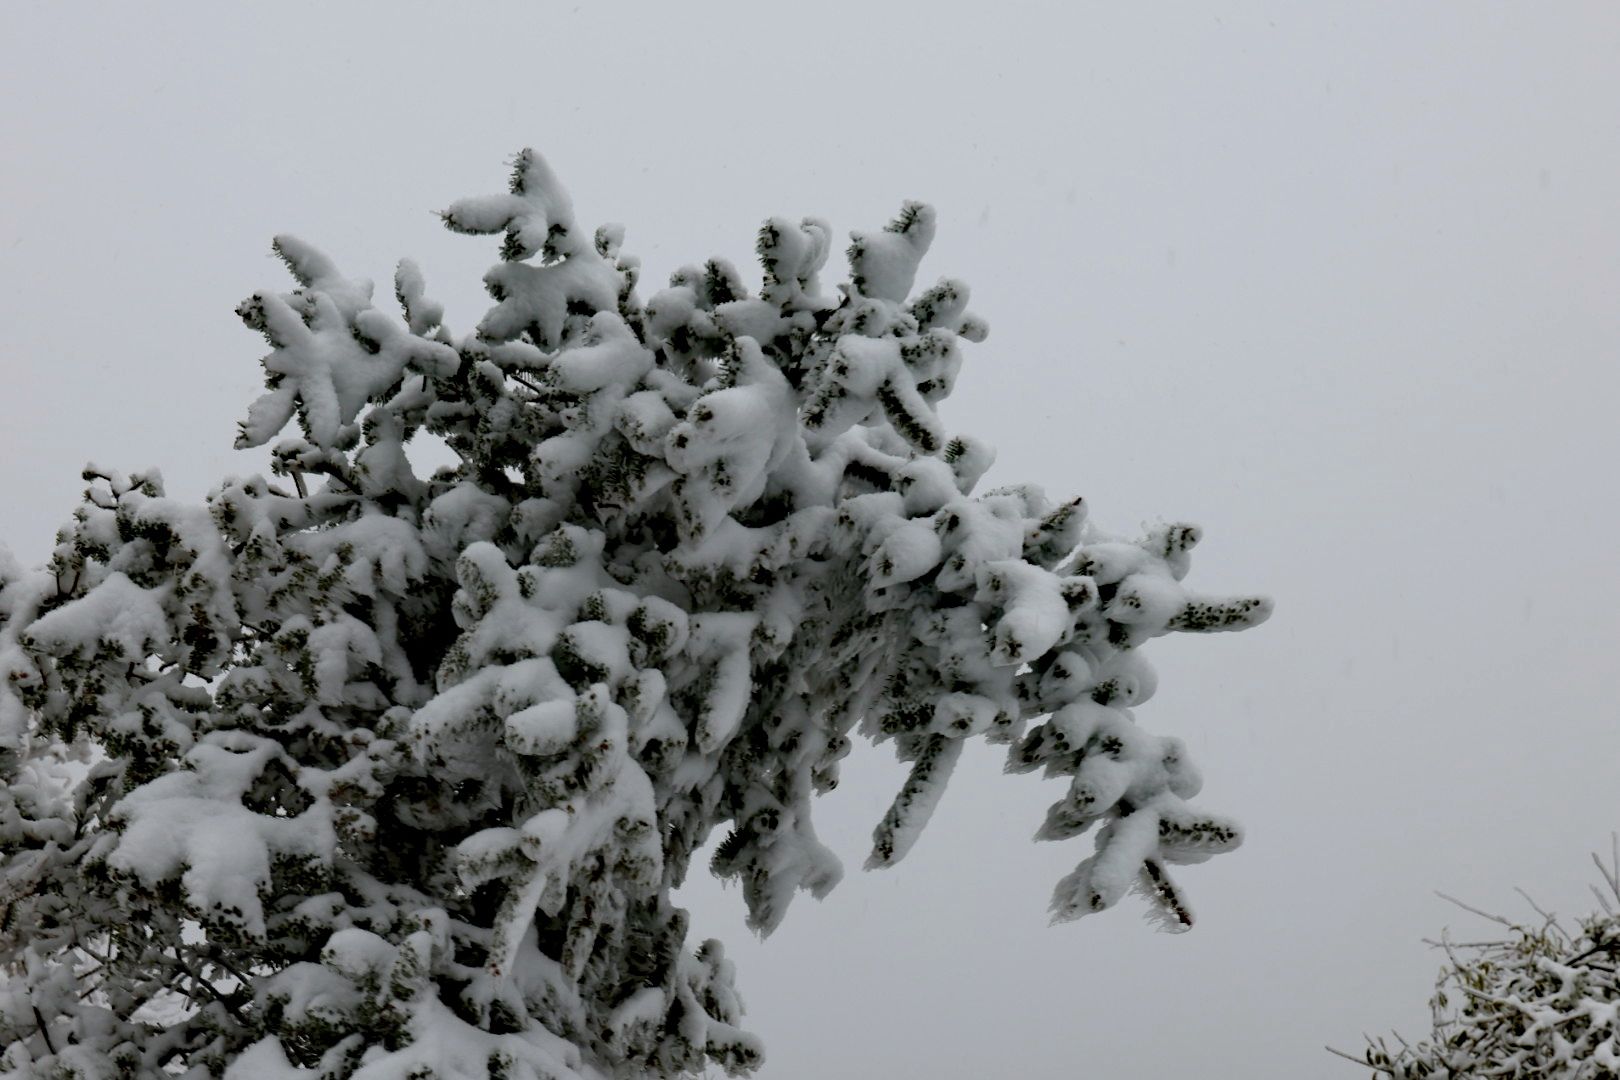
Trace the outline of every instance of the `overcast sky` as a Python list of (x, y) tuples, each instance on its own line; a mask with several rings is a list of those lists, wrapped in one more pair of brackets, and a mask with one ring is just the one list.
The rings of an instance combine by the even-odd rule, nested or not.
[(1620, 825), (1620, 519), (1614, 475), (1620, 432), (1620, 6), (1609, 3), (981, 4), (456, 4), (112, 5), (9, 3), (0, 24), (0, 540), (35, 563), (76, 503), (82, 464), (162, 468), (172, 494), (199, 499), (220, 476), (263, 470), (266, 455), (231, 451), (234, 424), (257, 391), (262, 344), (231, 311), (253, 289), (286, 284), (268, 238), (291, 230), (386, 287), (396, 258), (417, 257), (458, 333), (477, 321), (492, 242), (448, 235), (428, 211), (502, 186), (510, 153), (534, 144), (570, 186), (582, 222), (623, 221), (650, 294), (676, 266), (720, 253), (749, 268), (756, 224), (769, 214), (824, 215), (841, 231), (879, 225), (909, 196), (939, 208), (939, 237), (922, 277), (963, 276), (992, 335), (970, 355), (946, 422), (1000, 447), (989, 484), (1025, 481), (1089, 499), (1096, 522), (1124, 531), (1161, 518), (1205, 526), (1192, 580), (1209, 591), (1264, 590), (1278, 601), (1272, 622), (1247, 634), (1154, 642), (1162, 690), (1138, 715), (1148, 729), (1186, 737), (1207, 777), (1202, 803), (1246, 822), (1245, 848), (1181, 875), (1201, 918), (1190, 935), (1155, 934), (1126, 901), (1104, 915), (1048, 929), (1047, 894), (1090, 845), (1028, 842), (1058, 787), (1001, 772), (997, 750), (974, 745), (919, 847), (894, 871), (860, 874), (869, 834), (901, 778), (886, 748), (859, 750), (816, 820), (852, 872), (825, 903), (803, 898), (771, 941), (749, 938), (739, 895), (703, 882), (684, 891), (699, 932), (726, 940), (768, 1057), (762, 1080), (1359, 1076), (1319, 1048), (1393, 1026), (1420, 1034), (1437, 959), (1420, 938), (1481, 925), (1433, 896), (1435, 888), (1517, 915), (1516, 884), (1565, 914), (1587, 906), (1588, 853)]

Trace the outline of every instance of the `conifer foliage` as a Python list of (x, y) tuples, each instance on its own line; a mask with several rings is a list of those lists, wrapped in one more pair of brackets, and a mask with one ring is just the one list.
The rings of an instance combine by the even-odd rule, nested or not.
[[(855, 733), (892, 744), (911, 771), (876, 830), (868, 867), (893, 865), (914, 845), (969, 738), (1008, 745), (1010, 770), (1070, 778), (1037, 838), (1095, 837), (1095, 851), (1056, 886), (1054, 920), (1106, 909), (1133, 888), (1171, 929), (1193, 921), (1171, 869), (1236, 847), (1238, 826), (1189, 804), (1201, 783), (1181, 744), (1139, 728), (1131, 712), (1156, 685), (1138, 647), (1158, 634), (1247, 628), (1268, 615), (1264, 599), (1200, 597), (1181, 584), (1199, 530), (1175, 524), (1123, 541), (1092, 529), (1080, 499), (1053, 503), (1031, 485), (973, 493), (993, 454), (940, 419), (968, 343), (986, 337), (959, 280), (914, 288), (935, 224), (931, 208), (908, 203), (888, 227), (852, 236), (848, 283), (829, 293), (819, 282), (834, 236), (823, 221), (770, 219), (757, 235), (764, 280), (755, 294), (724, 260), (682, 268), (645, 302), (617, 226), (584, 233), (546, 163), (523, 151), (505, 193), (455, 202), (442, 216), (452, 231), (501, 237), (500, 261), (484, 278), (494, 304), (471, 334), (453, 334), (409, 261), (394, 280), (402, 320), (372, 306), (372, 288), (299, 239), (274, 242), (297, 288), (255, 293), (237, 311), (267, 342), (265, 394), (249, 408), (237, 445), (270, 448), (272, 478), (227, 479), (198, 507), (166, 498), (159, 475), (88, 467), (85, 498), (43, 569), (0, 566), (0, 1067), (15, 1076), (570, 1080), (754, 1069), (761, 1061), (720, 942), (691, 943), (672, 893), (713, 838), (712, 873), (740, 884), (752, 929), (769, 934), (800, 890), (824, 897), (842, 871), (812, 827), (811, 797), (834, 787)], [(405, 448), (422, 431), (443, 439), (457, 464), (420, 477)]]

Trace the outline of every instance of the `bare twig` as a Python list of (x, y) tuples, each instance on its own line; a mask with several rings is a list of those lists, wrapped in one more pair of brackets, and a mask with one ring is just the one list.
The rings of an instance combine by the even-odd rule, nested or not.
[(521, 385), (527, 388), (538, 396), (544, 397), (546, 393), (541, 387), (533, 383), (518, 372), (514, 371), (506, 373)]
[(1442, 892), (1436, 891), (1438, 897), (1462, 909), (1486, 919), (1514, 929), (1518, 925), (1503, 916), (1489, 913)]
[[(1592, 853), (1592, 859), (1615, 898), (1620, 900), (1620, 834), (1611, 834), (1611, 842), (1613, 851), (1611, 864), (1606, 866), (1596, 852)], [(1606, 900), (1603, 905), (1608, 909), (1608, 904)]]
[(1594, 885), (1589, 885), (1590, 890), (1606, 914), (1611, 915), (1616, 913), (1608, 897)]
[(36, 1023), (50, 1054), (54, 1056), (57, 1052), (43, 1016), (37, 1005), (32, 1005), (31, 1008), (36, 1019)]
[(1534, 911), (1545, 919), (1548, 924), (1556, 924), (1556, 916), (1543, 910), (1528, 893), (1523, 888), (1515, 886), (1514, 891), (1518, 893)]
[(1357, 1057), (1331, 1046), (1324, 1046), (1325, 1050), (1363, 1067), (1367, 1066), (1367, 1062), (1362, 1058)]
[(221, 1005), (242, 1024), (247, 1025), (249, 1021), (229, 998), (210, 982), (191, 968), (177, 955), (167, 957), (190, 981), (191, 987), (206, 991), (209, 996)]

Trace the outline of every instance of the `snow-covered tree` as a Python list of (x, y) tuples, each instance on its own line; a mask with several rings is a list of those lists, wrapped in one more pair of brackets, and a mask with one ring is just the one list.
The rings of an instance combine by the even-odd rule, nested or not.
[(1416, 1043), (1399, 1038), (1370, 1040), (1360, 1061), (1373, 1069), (1373, 1076), (1404, 1080), (1450, 1080), (1467, 1077), (1532, 1077), (1550, 1080), (1620, 1080), (1620, 844), (1618, 840), (1607, 864), (1594, 855), (1603, 886), (1592, 889), (1600, 908), (1569, 926), (1532, 903), (1537, 919), (1524, 923), (1453, 902), (1509, 930), (1506, 938), (1458, 943), (1445, 937), (1433, 944), (1446, 954), (1432, 999), (1433, 1032)]
[[(409, 261), (394, 278), (402, 320), (372, 307), (372, 287), (291, 236), (274, 242), (298, 287), (253, 294), (237, 312), (267, 339), (266, 393), (250, 407), (237, 445), (270, 447), (272, 478), (227, 479), (199, 507), (166, 498), (159, 475), (88, 467), (85, 499), (41, 570), (0, 563), (0, 1060), (10, 1076), (570, 1080), (754, 1069), (761, 1060), (720, 942), (693, 944), (671, 893), (718, 830), (709, 869), (740, 884), (752, 929), (769, 934), (799, 891), (825, 896), (842, 872), (812, 826), (811, 797), (834, 787), (854, 732), (892, 743), (911, 771), (876, 830), (868, 867), (893, 865), (914, 845), (970, 737), (1010, 746), (1009, 770), (1069, 778), (1036, 836), (1055, 841), (1093, 833), (1096, 849), (1055, 889), (1054, 920), (1106, 909), (1133, 887), (1170, 929), (1193, 921), (1169, 868), (1235, 848), (1239, 827), (1189, 804), (1201, 783), (1180, 742), (1139, 728), (1131, 712), (1156, 686), (1139, 646), (1164, 633), (1241, 629), (1266, 618), (1264, 599), (1200, 597), (1181, 584), (1199, 530), (1175, 523), (1125, 541), (1093, 529), (1081, 500), (1054, 502), (1028, 484), (973, 493), (993, 454), (981, 441), (948, 431), (936, 409), (955, 383), (964, 345), (986, 337), (959, 280), (913, 288), (936, 224), (931, 208), (908, 203), (885, 229), (853, 234), (848, 283), (829, 293), (820, 282), (834, 234), (821, 220), (770, 219), (758, 232), (759, 290), (722, 259), (683, 268), (645, 301), (617, 226), (585, 233), (543, 159), (525, 150), (506, 193), (456, 202), (442, 216), (452, 231), (502, 236), (500, 261), (483, 279), (495, 303), (472, 333), (453, 335)], [(422, 477), (405, 450), (424, 431), (444, 440), (457, 463)]]

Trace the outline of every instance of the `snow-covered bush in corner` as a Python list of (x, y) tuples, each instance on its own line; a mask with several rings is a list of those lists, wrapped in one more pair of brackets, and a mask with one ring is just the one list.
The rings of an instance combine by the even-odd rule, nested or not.
[(1336, 1050), (1339, 1055), (1371, 1067), (1373, 1076), (1402, 1080), (1455, 1080), (1466, 1077), (1532, 1077), (1550, 1080), (1617, 1080), (1620, 1076), (1620, 843), (1618, 839), (1607, 864), (1593, 855), (1604, 884), (1592, 890), (1601, 907), (1570, 926), (1537, 907), (1537, 920), (1525, 923), (1467, 908), (1509, 929), (1506, 938), (1462, 943), (1434, 942), (1446, 955), (1430, 1002), (1434, 1025), (1429, 1037), (1411, 1043), (1397, 1036), (1393, 1047), (1387, 1039), (1370, 1040), (1360, 1059)]
[[(973, 438), (948, 432), (936, 410), (956, 380), (964, 343), (986, 336), (958, 280), (913, 289), (935, 226), (932, 210), (909, 203), (886, 229), (853, 236), (848, 284), (829, 294), (819, 280), (834, 239), (822, 221), (769, 220), (757, 239), (765, 280), (755, 294), (725, 261), (683, 268), (645, 301), (616, 227), (583, 233), (547, 166), (524, 151), (507, 193), (457, 202), (442, 215), (453, 231), (505, 237), (486, 284), (495, 302), (473, 334), (453, 335), (409, 262), (395, 277), (403, 322), (372, 307), (372, 288), (290, 236), (275, 242), (298, 288), (254, 294), (238, 313), (268, 340), (267, 393), (250, 407), (238, 445), (271, 447), (275, 477), (227, 480), (199, 507), (166, 499), (158, 476), (89, 468), (87, 496), (43, 569), (0, 565), (0, 1053), (7, 1075), (578, 1079), (752, 1069), (761, 1061), (719, 942), (687, 943), (688, 916), (669, 897), (718, 828), (712, 872), (740, 883), (754, 930), (770, 933), (800, 889), (825, 896), (842, 872), (812, 827), (811, 796), (834, 787), (853, 732), (892, 742), (912, 770), (875, 833), (869, 867), (896, 863), (914, 844), (970, 737), (1009, 745), (1011, 770), (1071, 778), (1037, 835), (1055, 841), (1092, 832), (1097, 845), (1052, 897), (1057, 920), (1107, 908), (1133, 887), (1175, 929), (1193, 918), (1169, 869), (1237, 846), (1236, 825), (1188, 804), (1201, 783), (1181, 744), (1138, 728), (1131, 710), (1155, 689), (1138, 646), (1167, 632), (1241, 629), (1267, 616), (1262, 599), (1208, 599), (1182, 586), (1197, 529), (1176, 524), (1127, 542), (1091, 530), (1082, 501), (1053, 502), (1031, 485), (973, 494), (992, 453)], [(422, 430), (443, 438), (459, 464), (418, 477), (404, 448)]]

